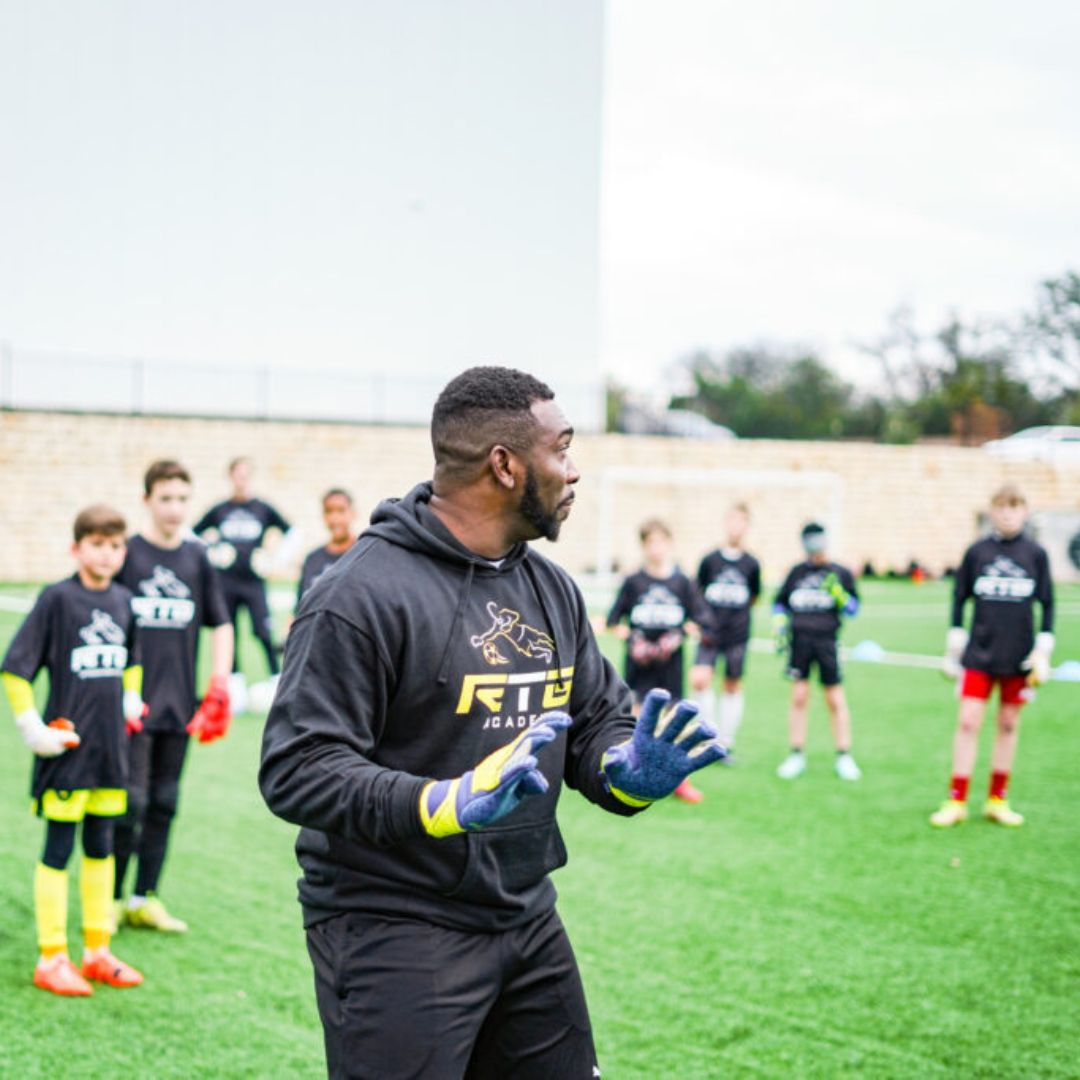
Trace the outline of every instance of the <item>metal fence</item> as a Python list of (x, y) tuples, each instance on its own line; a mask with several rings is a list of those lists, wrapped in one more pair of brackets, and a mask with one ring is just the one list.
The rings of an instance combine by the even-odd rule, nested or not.
[[(0, 409), (16, 409), (345, 422), (423, 424), (429, 421), (433, 402), (450, 375), (422, 375), (388, 369), (383, 371), (314, 370), (265, 366), (241, 367), (108, 357), (82, 356), (39, 350), (16, 349), (0, 341)], [(601, 426), (603, 392), (598, 377), (595, 383), (560, 384), (557, 388), (565, 409), (581, 430), (596, 430)]]

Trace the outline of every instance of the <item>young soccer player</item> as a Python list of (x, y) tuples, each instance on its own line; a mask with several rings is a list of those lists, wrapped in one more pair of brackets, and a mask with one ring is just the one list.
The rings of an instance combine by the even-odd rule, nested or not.
[[(1023, 493), (1011, 484), (995, 492), (989, 509), (993, 532), (967, 549), (955, 580), (951, 627), (948, 631), (943, 669), (949, 677), (960, 678), (958, 724), (954, 740), (952, 777), (949, 797), (929, 819), (935, 827), (951, 827), (966, 821), (968, 789), (977, 754), (978, 738), (988, 699), (995, 684), (999, 685), (999, 703), (988, 799), (984, 807), (984, 817), (1007, 828), (1023, 825), (1024, 817), (1009, 807), (1007, 788), (1016, 750), (1021, 707), (1034, 697), (1034, 687), (1048, 680), (1053, 649), (1053, 589), (1046, 550), (1023, 532), (1029, 510)], [(974, 614), (970, 635), (964, 628), (964, 607), (969, 599), (974, 599)], [(1033, 604), (1037, 600), (1041, 608), (1041, 631), (1035, 634)]]
[[(144, 695), (149, 707), (142, 731), (131, 738), (128, 811), (116, 828), (115, 920), (137, 927), (175, 933), (185, 932), (188, 925), (168, 912), (157, 895), (172, 823), (177, 809), (180, 779), (191, 734), (206, 742), (225, 734), (231, 717), (227, 683), (233, 656), (233, 632), (217, 576), (210, 564), (204, 544), (183, 538), (193, 488), (188, 471), (177, 461), (163, 460), (152, 463), (144, 476), (144, 499), (149, 519), (145, 530), (131, 539), (118, 580), (134, 594), (132, 605), (138, 628), (144, 676)], [(196, 711), (196, 667), (201, 626), (213, 628), (211, 676), (201, 707)], [(127, 867), (133, 855), (138, 858), (134, 889), (125, 906), (123, 900)]]
[[(698, 568), (697, 583), (712, 616), (702, 628), (702, 637), (690, 675), (690, 682), (704, 719), (710, 723), (717, 712), (718, 741), (728, 750), (729, 764), (744, 710), (743, 680), (751, 623), (751, 609), (761, 592), (760, 564), (743, 546), (749, 523), (749, 511), (745, 504), (739, 503), (729, 508), (725, 518), (725, 545), (705, 556)], [(722, 656), (725, 665), (723, 690), (718, 709), (713, 684), (715, 667)]]
[(835, 771), (842, 781), (860, 780), (861, 772), (851, 753), (851, 727), (849, 710), (842, 684), (837, 642), (842, 616), (854, 616), (860, 607), (854, 577), (848, 569), (830, 560), (827, 553), (828, 539), (823, 525), (811, 522), (800, 533), (807, 559), (792, 568), (777, 595), (774, 607), (774, 626), (778, 647), (789, 654), (787, 674), (793, 681), (789, 717), (790, 752), (776, 772), (782, 779), (796, 779), (806, 770), (805, 747), (808, 723), (809, 681), (811, 670), (816, 664), (831, 719), (832, 732), (836, 747)]
[(332, 488), (323, 495), (322, 502), (324, 523), (329, 534), (329, 541), (310, 552), (303, 561), (297, 595), (297, 605), (310, 586), (351, 547), (356, 538), (356, 512), (351, 495), (342, 488)]
[[(46, 820), (44, 851), (34, 877), (34, 903), (40, 955), (33, 977), (34, 985), (61, 996), (85, 996), (92, 993), (92, 980), (123, 988), (141, 984), (143, 975), (110, 952), (110, 907), (113, 888), (113, 822), (126, 808), (126, 739), (140, 727), (144, 708), (130, 591), (113, 580), (124, 560), (126, 527), (123, 518), (108, 506), (96, 505), (84, 509), (75, 519), (72, 550), (77, 573), (44, 589), (12, 640), (2, 666), (3, 683), (22, 736), (35, 755), (31, 790), (36, 812)], [(81, 971), (70, 961), (67, 949), (68, 866), (80, 821), (84, 856), (79, 870), (84, 950)], [(43, 667), (49, 674), (49, 692), (44, 721), (35, 707), (31, 683)]]
[[(639, 712), (646, 695), (652, 689), (665, 689), (675, 701), (682, 696), (684, 673), (683, 643), (688, 629), (695, 629), (710, 616), (690, 579), (675, 565), (672, 533), (666, 524), (653, 518), (642, 525), (639, 531), (644, 566), (624, 580), (606, 619), (606, 626), (627, 643), (624, 677), (633, 694), (635, 715)], [(698, 803), (705, 796), (686, 778), (673, 793), (685, 802)]]
[[(196, 535), (216, 537), (210, 552), (211, 560), (220, 572), (220, 584), (236, 635), (239, 610), (245, 606), (250, 615), (254, 632), (265, 652), (270, 673), (271, 683), (275, 683), (280, 669), (264, 579), (256, 568), (257, 554), (269, 529), (277, 529), (284, 535), (276, 557), (279, 562), (287, 562), (298, 541), (298, 536), (287, 521), (274, 507), (252, 495), (253, 464), (248, 457), (238, 457), (229, 462), (228, 473), (233, 490), (230, 498), (211, 507), (193, 527)], [(240, 713), (246, 708), (247, 696), (246, 681), (239, 668), (239, 648), (234, 651), (233, 676), (230, 682), (230, 695), (234, 709)]]

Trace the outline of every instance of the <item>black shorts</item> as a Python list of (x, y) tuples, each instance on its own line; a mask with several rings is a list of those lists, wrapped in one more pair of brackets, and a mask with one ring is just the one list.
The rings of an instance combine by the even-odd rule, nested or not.
[(599, 1075), (585, 998), (574, 955), (559, 916), (552, 910), (519, 928), (492, 934), (449, 929), (418, 920), (351, 912), (314, 924), (307, 931), (307, 944), (314, 968), (317, 1003), (324, 1030), (329, 1077), (371, 1080), (503, 1080), (588, 1080)]
[(267, 597), (265, 581), (260, 578), (241, 578), (225, 573), (219, 573), (218, 578), (231, 623), (236, 626), (238, 613), (241, 607), (246, 607), (249, 611), (255, 636), (261, 640), (271, 641), (273, 625)]
[(730, 643), (715, 643), (703, 638), (698, 647), (695, 661), (696, 665), (715, 668), (720, 658), (724, 658), (724, 674), (727, 679), (738, 680), (743, 678), (746, 662), (748, 645), (746, 641)]
[(681, 647), (665, 661), (640, 667), (628, 655), (625, 664), (625, 681), (633, 693), (635, 701), (640, 704), (651, 689), (666, 689), (675, 700), (682, 698), (684, 677), (683, 660), (683, 651)]
[(793, 680), (808, 680), (813, 666), (817, 665), (821, 684), (826, 687), (838, 685), (843, 681), (839, 660), (836, 638), (821, 636), (795, 635), (792, 640), (787, 670), (788, 677)]

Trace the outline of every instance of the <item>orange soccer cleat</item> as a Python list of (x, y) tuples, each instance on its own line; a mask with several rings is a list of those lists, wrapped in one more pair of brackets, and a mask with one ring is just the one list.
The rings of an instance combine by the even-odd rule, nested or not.
[(39, 988), (61, 996), (90, 996), (93, 992), (93, 988), (79, 972), (66, 953), (59, 953), (51, 957), (42, 957), (36, 965), (32, 983)]
[(134, 968), (114, 956), (105, 945), (97, 949), (85, 950), (81, 974), (87, 979), (104, 983), (113, 987), (126, 988), (137, 986), (143, 982), (143, 975)]

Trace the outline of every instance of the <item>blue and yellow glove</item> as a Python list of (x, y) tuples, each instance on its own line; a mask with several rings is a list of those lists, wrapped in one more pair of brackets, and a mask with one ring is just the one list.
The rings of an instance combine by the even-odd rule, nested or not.
[(774, 611), (772, 618), (772, 627), (775, 650), (778, 654), (786, 653), (790, 645), (790, 614), (785, 611)]
[(557, 738), (558, 732), (571, 726), (571, 717), (565, 713), (554, 711), (543, 714), (537, 723), (485, 758), (474, 768), (458, 778), (430, 782), (421, 792), (419, 809), (423, 827), (430, 836), (440, 838), (486, 827), (511, 812), (529, 794), (540, 794), (548, 790), (548, 782), (537, 767), (536, 750)]
[(716, 732), (697, 717), (698, 706), (686, 701), (679, 701), (666, 714), (661, 715), (672, 697), (666, 690), (654, 689), (647, 694), (631, 739), (610, 748), (603, 754), (601, 770), (608, 788), (617, 799), (630, 806), (641, 807), (667, 796), (691, 773), (726, 757), (727, 753), (716, 741)]

